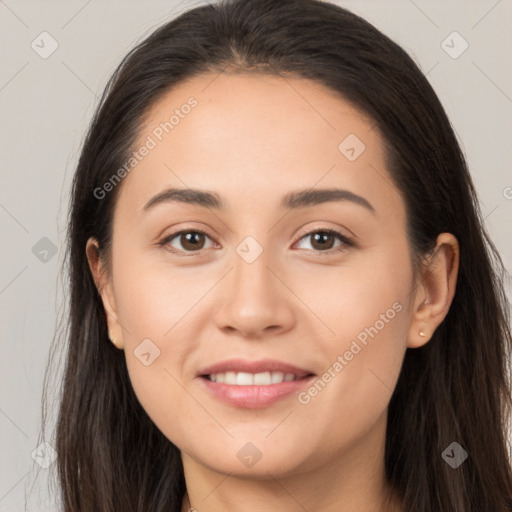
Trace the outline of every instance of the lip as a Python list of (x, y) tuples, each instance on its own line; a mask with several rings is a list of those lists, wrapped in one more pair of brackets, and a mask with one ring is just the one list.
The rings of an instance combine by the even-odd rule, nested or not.
[[(215, 398), (231, 406), (254, 409), (266, 407), (299, 391), (308, 384), (315, 375), (309, 371), (290, 364), (275, 360), (250, 361), (237, 359), (233, 359), (213, 364), (201, 370), (197, 375), (201, 384), (208, 393)], [(240, 386), (210, 381), (206, 376), (217, 373), (224, 373), (229, 371), (239, 372), (258, 373), (268, 371), (279, 371), (285, 373), (293, 373), (299, 379), (292, 381), (284, 381), (278, 384)]]

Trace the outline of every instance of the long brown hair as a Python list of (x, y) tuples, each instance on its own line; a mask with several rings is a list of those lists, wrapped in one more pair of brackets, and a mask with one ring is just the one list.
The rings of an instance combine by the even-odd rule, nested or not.
[[(72, 187), (67, 259), (70, 298), (68, 327), (54, 342), (52, 358), (65, 351), (65, 364), (54, 444), (59, 456), (56, 463), (63, 512), (179, 511), (185, 488), (180, 452), (149, 419), (133, 392), (123, 353), (109, 343), (104, 309), (88, 267), (85, 249), (89, 236), (98, 239), (101, 257), (108, 259), (114, 209), (121, 184), (100, 200), (94, 194), (127, 160), (146, 112), (165, 93), (184, 80), (201, 73), (231, 70), (289, 75), (321, 82), (373, 119), (385, 138), (387, 167), (406, 204), (408, 237), (415, 262), (433, 249), (438, 233), (451, 232), (459, 241), (461, 258), (456, 292), (449, 313), (425, 347), (407, 350), (399, 379), (389, 405), (385, 452), (386, 477), (403, 501), (406, 512), (503, 512), (512, 510), (512, 475), (507, 437), (511, 406), (510, 385), (507, 367), (512, 347), (507, 299), (502, 286), (504, 266), (484, 228), (475, 190), (465, 160), (446, 114), (428, 81), (405, 51), (362, 18), (334, 4), (313, 0), (230, 0), (194, 8), (161, 26), (127, 55), (109, 80), (84, 141)], [(454, 440), (468, 452), (469, 458), (455, 470), (443, 460), (442, 453)], [(48, 403), (43, 401), (43, 435)], [(48, 366), (44, 387), (53, 372)]]

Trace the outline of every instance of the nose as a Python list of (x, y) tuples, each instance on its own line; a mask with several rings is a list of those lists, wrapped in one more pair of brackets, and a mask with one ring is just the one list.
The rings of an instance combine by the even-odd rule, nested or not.
[(289, 331), (294, 325), (296, 318), (293, 300), (293, 294), (284, 282), (286, 281), (277, 267), (268, 255), (266, 250), (250, 264), (237, 254), (234, 255), (234, 269), (226, 276), (222, 291), (222, 303), (215, 313), (215, 322), (218, 328), (226, 333), (237, 334), (246, 338), (252, 338), (261, 339), (270, 334), (274, 336)]

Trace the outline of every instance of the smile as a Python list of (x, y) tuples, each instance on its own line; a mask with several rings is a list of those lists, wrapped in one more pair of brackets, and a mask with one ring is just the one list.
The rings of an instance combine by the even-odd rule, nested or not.
[(220, 362), (207, 367), (198, 372), (197, 376), (201, 386), (208, 396), (231, 406), (239, 408), (263, 408), (299, 392), (308, 385), (311, 379), (315, 376), (312, 372), (281, 361), (273, 360), (250, 361), (237, 359)]
[(285, 373), (278, 371), (256, 373), (255, 374), (246, 372), (229, 372), (212, 374), (207, 376), (211, 382), (217, 382), (231, 385), (244, 386), (261, 385), (266, 386), (274, 384), (279, 384), (285, 381), (288, 382), (296, 380), (300, 378), (292, 373)]

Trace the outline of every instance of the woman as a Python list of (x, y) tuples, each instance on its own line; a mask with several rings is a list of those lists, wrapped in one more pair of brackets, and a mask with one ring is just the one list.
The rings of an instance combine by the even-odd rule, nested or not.
[(86, 138), (74, 179), (69, 230), (71, 297), (69, 347), (55, 442), (63, 511), (255, 510), (504, 512), (512, 509), (512, 476), (506, 441), (511, 389), (505, 366), (511, 346), (501, 260), (483, 228), (474, 188), (454, 132), (435, 93), (409, 55), (369, 23), (339, 6), (313, 0), (235, 0), (194, 8), (158, 29), (128, 54), (110, 80)]

